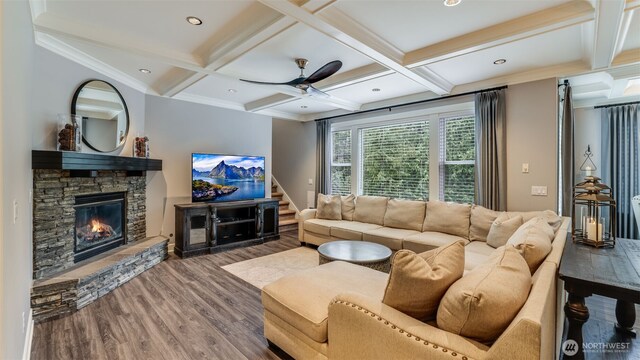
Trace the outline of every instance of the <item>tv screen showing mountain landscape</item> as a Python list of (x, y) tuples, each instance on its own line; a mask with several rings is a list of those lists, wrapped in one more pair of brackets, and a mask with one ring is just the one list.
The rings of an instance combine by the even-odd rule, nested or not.
[(213, 201), (231, 201), (264, 198), (265, 194), (265, 158), (258, 156), (237, 156), (195, 153), (192, 156), (192, 202)]

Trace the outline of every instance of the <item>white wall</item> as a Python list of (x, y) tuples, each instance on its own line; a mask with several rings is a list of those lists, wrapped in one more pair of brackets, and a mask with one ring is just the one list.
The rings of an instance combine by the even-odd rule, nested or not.
[[(78, 86), (90, 79), (98, 79), (111, 83), (122, 95), (128, 107), (130, 119), (130, 128), (125, 147), (116, 152), (106, 154), (115, 155), (131, 156), (133, 139), (138, 133), (143, 134), (145, 130), (145, 98), (144, 94), (121, 83), (33, 44), (33, 39), (29, 40), (35, 52), (35, 61), (33, 93), (30, 98), (30, 105), (32, 109), (32, 139), (33, 149), (54, 150), (56, 142), (56, 133), (57, 113), (69, 114), (73, 96)], [(83, 144), (83, 152), (95, 153), (89, 147)]]
[(576, 109), (575, 111), (574, 134), (575, 132), (574, 142), (575, 164), (575, 179), (576, 183), (583, 181), (586, 174), (580, 171), (580, 166), (585, 159), (584, 154), (588, 145), (590, 145), (593, 155), (592, 160), (598, 169), (592, 174), (601, 178), (601, 173), (602, 163), (601, 158), (602, 154), (601, 145), (601, 109), (595, 109), (592, 107)]
[[(174, 209), (175, 204), (191, 202), (191, 154), (195, 152), (266, 156), (265, 175), (266, 197), (270, 197), (272, 156), (271, 152), (272, 140), (272, 130), (271, 117), (197, 104), (171, 99), (146, 95), (146, 134), (150, 140), (151, 158), (163, 159), (163, 172), (147, 172), (147, 236), (161, 234), (167, 236), (173, 235), (175, 226)], [(172, 242), (176, 236), (171, 236)]]
[[(2, 333), (0, 359), (22, 359), (27, 337), (26, 329), (30, 311), (30, 294), (32, 267), (31, 210), (30, 196), (31, 184), (31, 121), (33, 117), (33, 104), (38, 100), (33, 98), (34, 82), (34, 48), (29, 7), (27, 1), (5, 1), (2, 5), (2, 72), (3, 76), (2, 117), (2, 201), (2, 255), (0, 267), (2, 268)], [(16, 206), (16, 215), (14, 219), (14, 202)]]
[[(273, 174), (297, 208), (301, 210), (307, 208), (307, 191), (315, 191), (316, 171), (316, 122), (299, 122), (273, 119)], [(312, 179), (313, 184), (308, 184), (308, 179)]]
[[(506, 92), (507, 130), (507, 209), (511, 211), (523, 211), (548, 209), (556, 211), (558, 191), (557, 180), (557, 82), (555, 78), (509, 86)], [(547, 186), (548, 196), (531, 196), (531, 188), (533, 186)], [(522, 163), (529, 163), (529, 173), (522, 173)]]

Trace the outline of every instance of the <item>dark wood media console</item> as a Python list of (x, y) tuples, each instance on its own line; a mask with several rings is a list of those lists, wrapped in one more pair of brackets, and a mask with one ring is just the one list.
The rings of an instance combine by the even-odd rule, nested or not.
[(174, 253), (183, 258), (201, 254), (212, 253), (231, 248), (262, 243), (266, 241), (279, 239), (278, 218), (278, 199), (257, 199), (253, 200), (217, 203), (202, 203), (180, 204), (175, 205), (175, 227), (176, 235)]

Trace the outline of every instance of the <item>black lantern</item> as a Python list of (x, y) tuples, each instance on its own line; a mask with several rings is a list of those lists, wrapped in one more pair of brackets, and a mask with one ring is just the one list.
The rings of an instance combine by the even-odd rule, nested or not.
[(586, 176), (585, 181), (576, 185), (573, 190), (572, 233), (572, 238), (574, 242), (581, 243), (597, 247), (615, 247), (616, 204), (610, 187), (604, 184), (599, 182), (600, 178), (593, 176)]

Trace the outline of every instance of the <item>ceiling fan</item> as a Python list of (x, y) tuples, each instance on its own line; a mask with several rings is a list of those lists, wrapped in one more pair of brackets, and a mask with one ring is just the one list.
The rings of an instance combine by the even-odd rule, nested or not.
[(327, 78), (336, 73), (342, 66), (342, 62), (338, 60), (331, 61), (320, 68), (308, 77), (305, 77), (304, 72), (305, 68), (308, 63), (308, 59), (298, 58), (294, 60), (300, 70), (300, 76), (290, 81), (281, 83), (269, 82), (264, 82), (241, 79), (239, 80), (255, 84), (270, 85), (288, 85), (296, 88), (311, 96), (330, 97), (330, 95), (314, 87), (312, 84)]

